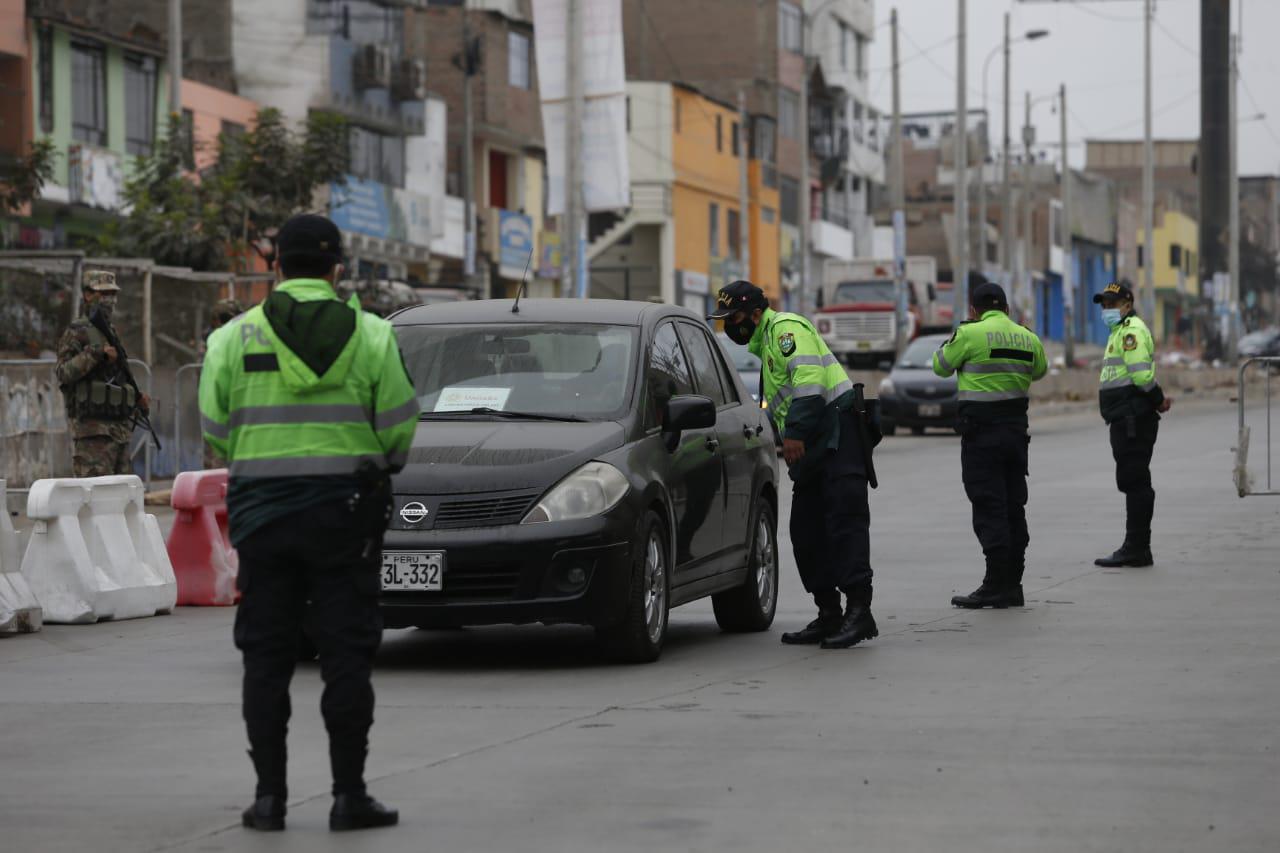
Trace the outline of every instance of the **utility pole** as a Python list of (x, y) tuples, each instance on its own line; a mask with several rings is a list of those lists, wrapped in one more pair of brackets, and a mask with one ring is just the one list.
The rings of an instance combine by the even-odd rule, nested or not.
[(1154, 174), (1154, 156), (1152, 120), (1152, 54), (1151, 45), (1154, 10), (1153, 6), (1154, 0), (1144, 0), (1144, 128), (1142, 190), (1143, 204), (1144, 255), (1142, 296), (1143, 314), (1148, 322), (1154, 323)]
[(182, 117), (181, 82), (183, 73), (182, 66), (182, 19), (181, 0), (168, 0), (168, 58), (169, 80), (169, 113), (180, 121)]
[(582, 0), (566, 0), (568, 41), (566, 53), (568, 92), (569, 96), (565, 175), (567, 183), (565, 195), (567, 212), (565, 241), (570, 258), (568, 291), (578, 298), (587, 298), (587, 268), (585, 248), (586, 219), (583, 190), (584, 175), (582, 159), (584, 82), (582, 74), (583, 46), (583, 19)]
[(1064, 308), (1064, 358), (1066, 367), (1070, 368), (1074, 362), (1074, 347), (1075, 327), (1074, 323), (1075, 299), (1073, 259), (1072, 203), (1071, 188), (1072, 178), (1068, 152), (1067, 90), (1064, 82), (1060, 87), (1060, 110), (1062, 177), (1061, 187), (1063, 260), (1062, 285)]
[(1002, 247), (1001, 268), (1007, 279), (1004, 283), (1012, 292), (1014, 283), (1012, 275), (1014, 247), (1015, 221), (1012, 204), (1012, 189), (1010, 168), (1011, 150), (1010, 120), (1011, 108), (1011, 79), (1010, 16), (1007, 12), (1004, 17), (1004, 47), (1003, 122), (1002, 179), (1001, 243)]
[[(1231, 0), (1200, 0), (1200, 126), (1198, 159), (1199, 211), (1199, 262), (1196, 277), (1199, 282), (1212, 281), (1220, 274), (1230, 272), (1230, 249), (1222, 237), (1229, 231), (1230, 211), (1230, 163), (1236, 124), (1229, 114), (1232, 94)], [(1225, 299), (1226, 294), (1218, 294), (1218, 300)]]
[(892, 118), (890, 145), (890, 176), (892, 199), (892, 218), (894, 234), (895, 336), (895, 351), (900, 355), (905, 347), (906, 310), (907, 304), (905, 281), (905, 241), (906, 236), (905, 209), (904, 148), (901, 124), (901, 101), (898, 23), (897, 11), (895, 7), (891, 12)]
[(810, 265), (810, 242), (812, 197), (810, 189), (810, 163), (809, 86), (812, 71), (809, 54), (809, 33), (810, 17), (801, 4), (801, 51), (804, 73), (800, 94), (800, 134), (801, 162), (799, 198), (800, 208), (800, 224), (799, 247), (800, 260), (799, 313), (808, 314), (810, 310), (810, 283), (809, 279)]
[(463, 111), (464, 115), (462, 164), (463, 168), (464, 236), (464, 281), (469, 288), (475, 288), (476, 266), (476, 246), (474, 192), (475, 175), (474, 164), (474, 128), (472, 78), (476, 71), (474, 64), (477, 58), (472, 48), (468, 9), (464, 3), (461, 9), (462, 25), (462, 46), (461, 65), (464, 76), (463, 87)]
[(957, 109), (955, 152), (955, 184), (954, 215), (956, 232), (954, 241), (956, 261), (953, 272), (953, 325), (958, 326), (967, 315), (969, 256), (967, 168), (967, 121), (966, 0), (958, 0)]
[(1021, 314), (1020, 320), (1031, 327), (1035, 326), (1035, 299), (1032, 286), (1031, 261), (1033, 244), (1032, 235), (1032, 185), (1033, 147), (1035, 140), (1035, 131), (1031, 121), (1031, 95), (1029, 91), (1025, 93), (1025, 119), (1023, 131), (1024, 150), (1022, 207), (1023, 219), (1023, 236), (1020, 267), (1021, 277), (1018, 288), (1021, 292), (1021, 298), (1017, 300), (1018, 309)]
[(739, 230), (740, 260), (742, 267), (742, 278), (751, 279), (750, 244), (750, 232), (751, 212), (749, 192), (749, 146), (748, 117), (746, 107), (746, 94), (741, 88), (738, 93), (738, 108), (739, 114), (737, 143), (739, 158)]
[(1238, 156), (1238, 101), (1237, 92), (1239, 76), (1238, 61), (1240, 34), (1233, 34), (1230, 38), (1229, 138), (1229, 194), (1228, 263), (1229, 285), (1227, 351), (1228, 360), (1233, 364), (1237, 356), (1238, 339), (1236, 322), (1241, 297), (1239, 244), (1240, 240)]

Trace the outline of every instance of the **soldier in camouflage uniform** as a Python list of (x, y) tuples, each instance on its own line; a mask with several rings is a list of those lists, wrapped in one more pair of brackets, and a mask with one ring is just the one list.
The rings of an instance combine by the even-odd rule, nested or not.
[[(211, 311), (211, 332), (216, 330), (244, 312), (243, 307), (233, 297), (216, 301)], [(206, 470), (211, 470), (226, 467), (226, 463), (213, 450), (209, 444), (205, 441), (203, 456), (203, 465)]]
[(75, 478), (131, 473), (128, 445), (133, 429), (133, 414), (138, 407), (147, 410), (149, 402), (144, 394), (140, 401), (135, 391), (116, 377), (119, 353), (89, 321), (89, 314), (98, 308), (109, 322), (119, 289), (112, 271), (86, 270), (83, 277), (83, 315), (74, 319), (58, 343), (56, 375), (65, 399), (74, 446), (73, 469)]

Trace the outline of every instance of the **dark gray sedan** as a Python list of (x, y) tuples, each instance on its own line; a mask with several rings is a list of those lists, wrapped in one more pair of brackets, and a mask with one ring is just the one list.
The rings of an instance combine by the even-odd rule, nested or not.
[(932, 369), (932, 355), (948, 340), (949, 336), (944, 334), (919, 336), (909, 344), (879, 387), (882, 433), (892, 436), (899, 426), (910, 428), (914, 434), (922, 434), (930, 427), (955, 429), (958, 411), (957, 381), (955, 376), (944, 378), (937, 376)]

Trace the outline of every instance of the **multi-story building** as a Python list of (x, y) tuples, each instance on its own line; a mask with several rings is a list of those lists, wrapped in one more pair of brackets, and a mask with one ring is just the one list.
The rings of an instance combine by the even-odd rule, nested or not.
[(230, 49), (238, 93), (280, 111), (287, 120), (300, 123), (313, 111), (332, 112), (345, 118), (350, 126), (351, 164), (345, 183), (332, 185), (327, 193), (329, 213), (343, 233), (350, 274), (359, 279), (403, 279), (427, 281), (431, 240), (443, 233), (443, 197), (430, 192), (432, 176), (427, 120), (426, 63), (406, 51), (406, 5), (392, 0), (282, 0), (265, 4), (255, 0), (206, 0), (231, 10)]
[[(530, 0), (469, 0), (409, 10), (405, 45), (407, 53), (425, 64), (431, 91), (442, 99), (451, 118), (442, 140), (445, 147), (445, 182), (455, 220), (459, 216), (466, 178), (464, 170), (464, 56), (469, 50), (478, 64), (471, 79), (473, 136), (472, 181), (480, 290), (493, 296), (514, 295), (528, 265), (530, 295), (550, 296), (559, 292), (559, 237), (548, 229), (544, 213), (546, 205), (546, 163), (536, 71)], [(440, 259), (436, 279), (448, 282), (462, 282), (464, 271), (460, 247), (454, 240), (451, 256)], [(464, 49), (464, 19), (474, 45)]]
[[(659, 299), (684, 305), (701, 314), (706, 310), (715, 290), (727, 282), (747, 276), (774, 298), (780, 297), (778, 255), (778, 189), (765, 181), (765, 164), (750, 158), (750, 146), (737, 108), (679, 84), (656, 82), (628, 83), (629, 141), (632, 206), (623, 216), (594, 218), (596, 231), (587, 254), (591, 260), (592, 294), (608, 298)], [(742, 242), (745, 223), (747, 243)]]
[[(873, 26), (872, 0), (836, 0), (832, 2), (773, 0), (744, 4), (738, 0), (623, 0), (627, 78), (682, 84), (723, 106), (745, 101), (752, 172), (761, 188), (777, 192), (778, 288), (772, 297), (781, 304), (790, 305), (803, 268), (799, 254), (802, 203), (811, 211), (811, 277), (819, 281), (824, 258), (851, 258), (871, 251), (872, 225), (868, 214), (872, 186), (884, 180), (880, 122), (869, 102), (867, 65)], [(809, 116), (801, 116), (802, 92), (807, 84), (810, 97)], [(802, 189), (803, 159), (809, 157), (809, 187)], [(809, 125), (810, 151), (802, 151), (804, 121)], [(712, 290), (724, 283), (723, 276), (710, 282)]]

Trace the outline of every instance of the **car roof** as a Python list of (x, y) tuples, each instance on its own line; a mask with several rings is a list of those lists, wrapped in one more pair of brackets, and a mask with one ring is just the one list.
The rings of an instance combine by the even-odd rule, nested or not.
[(391, 319), (394, 325), (497, 323), (582, 323), (641, 326), (652, 324), (667, 316), (694, 319), (701, 323), (705, 320), (688, 309), (672, 305), (646, 302), (603, 299), (520, 299), (518, 313), (512, 313), (513, 299), (476, 300), (416, 306), (395, 314)]

